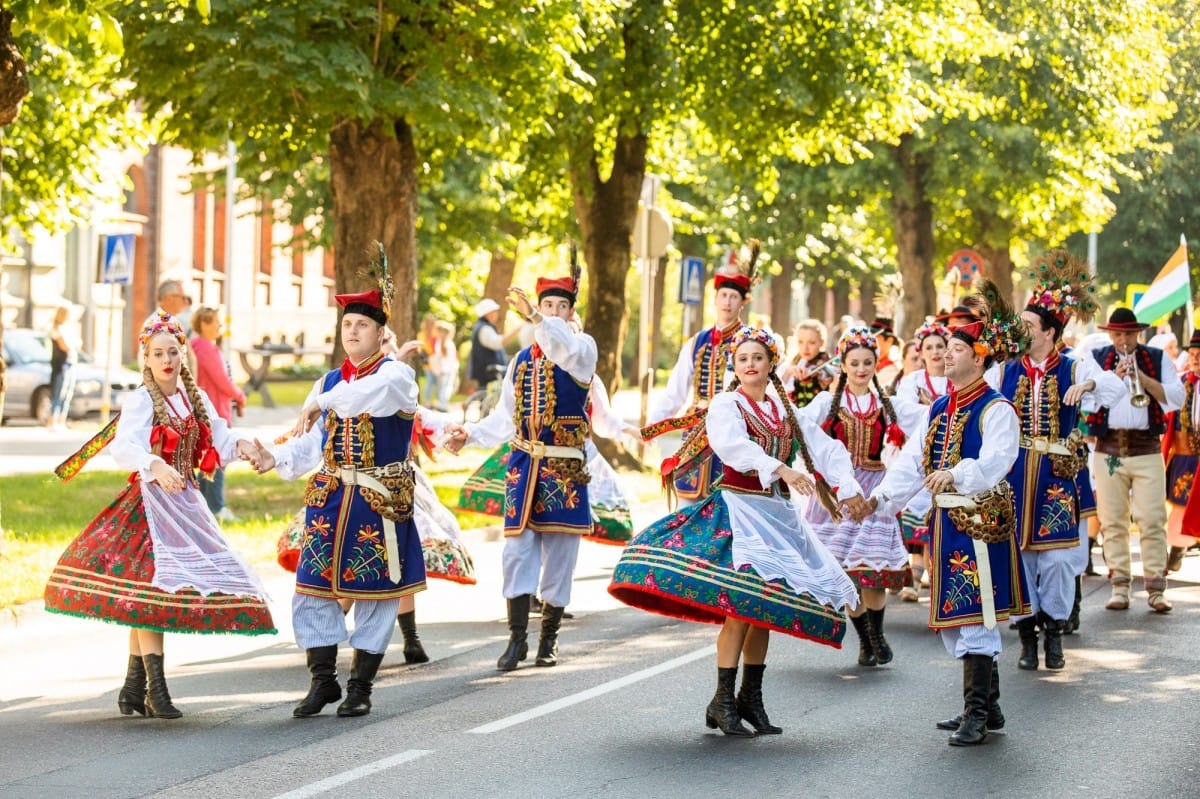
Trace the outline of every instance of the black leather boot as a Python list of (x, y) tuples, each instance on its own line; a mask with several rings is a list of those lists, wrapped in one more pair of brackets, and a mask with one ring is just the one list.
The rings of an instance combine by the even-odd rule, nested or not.
[(1021, 645), (1021, 652), (1018, 662), (1018, 668), (1022, 670), (1037, 670), (1039, 665), (1038, 656), (1038, 644), (1037, 617), (1031, 616), (1017, 622), (1017, 629), (1019, 633)]
[(961, 726), (947, 739), (950, 746), (972, 746), (982, 744), (987, 738), (987, 722), (994, 661), (991, 655), (968, 655), (963, 658), (963, 669), (965, 712)]
[(763, 702), (762, 693), (762, 682), (765, 664), (743, 664), (743, 678), (735, 705), (737, 714), (754, 728), (757, 734), (781, 734), (783, 728), (770, 724)]
[(883, 634), (883, 625), (885, 609), (872, 610), (868, 609), (866, 613), (870, 641), (876, 660), (879, 665), (890, 663), (893, 659), (893, 652)]
[(371, 653), (356, 649), (353, 656), (350, 676), (347, 683), (346, 699), (339, 705), (336, 712), (338, 717), (354, 717), (366, 715), (370, 712), (371, 706), (370, 698), (374, 679), (384, 656), (383, 653)]
[(1068, 617), (1066, 625), (1062, 630), (1062, 635), (1070, 635), (1075, 633), (1080, 627), (1080, 618), (1082, 599), (1082, 575), (1076, 575), (1075, 580), (1075, 594), (1072, 609)]
[(325, 706), (342, 699), (342, 691), (337, 679), (336, 663), (338, 647), (337, 644), (305, 650), (307, 663), (311, 676), (310, 687), (307, 694), (294, 708), (293, 713), (294, 718), (305, 718), (318, 715)]
[(429, 662), (429, 657), (424, 650), (417, 631), (415, 619), (415, 610), (398, 614), (398, 621), (403, 637), (403, 653), (406, 664), (417, 664)]
[(557, 665), (557, 638), (563, 616), (564, 608), (544, 603), (542, 609), (539, 643), (535, 665), (541, 667), (551, 667)]
[(1065, 667), (1065, 660), (1062, 647), (1062, 631), (1068, 622), (1064, 620), (1055, 620), (1040, 612), (1041, 621), (1044, 637), (1045, 667), (1051, 670), (1059, 670)]
[(127, 716), (136, 713), (146, 716), (145, 700), (147, 692), (147, 677), (144, 663), (140, 655), (130, 655), (124, 684), (120, 690), (117, 699), (120, 713)]
[(505, 651), (497, 661), (497, 669), (504, 671), (511, 671), (517, 668), (519, 662), (525, 660), (528, 654), (527, 632), (530, 608), (530, 595), (522, 595), (507, 600), (508, 618), (508, 624), (510, 632), (510, 638)]
[(182, 712), (173, 705), (165, 680), (163, 654), (143, 654), (142, 658), (147, 677), (147, 692), (145, 702), (145, 706), (148, 716), (165, 719), (176, 719), (182, 717)]
[[(986, 727), (987, 731), (996, 731), (1002, 729), (1005, 725), (1005, 718), (999, 705), (999, 684), (998, 665), (993, 661), (992, 675), (988, 701), (988, 713)], [(937, 722), (936, 727), (943, 730), (953, 731), (958, 729), (961, 724), (965, 714), (965, 712), (954, 717)]]
[(1089, 537), (1088, 541), (1087, 560), (1085, 570), (1083, 574), (1087, 576), (1097, 576), (1098, 574), (1094, 568), (1092, 557), (1092, 550), (1096, 547), (1097, 543), (1095, 538)]
[(741, 737), (752, 737), (756, 734), (742, 724), (736, 706), (735, 691), (737, 668), (719, 668), (717, 690), (706, 710), (705, 717), (707, 727), (711, 729), (719, 729), (726, 735)]
[(869, 624), (866, 613), (856, 617), (851, 617), (851, 621), (858, 635), (860, 642), (860, 647), (858, 659), (858, 665), (872, 667), (877, 666), (878, 662), (870, 638)]

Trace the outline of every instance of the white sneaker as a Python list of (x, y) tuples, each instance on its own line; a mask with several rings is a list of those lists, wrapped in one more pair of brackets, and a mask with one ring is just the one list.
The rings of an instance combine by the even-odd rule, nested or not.
[(226, 506), (221, 509), (214, 517), (219, 521), (233, 523), (238, 522), (238, 517)]

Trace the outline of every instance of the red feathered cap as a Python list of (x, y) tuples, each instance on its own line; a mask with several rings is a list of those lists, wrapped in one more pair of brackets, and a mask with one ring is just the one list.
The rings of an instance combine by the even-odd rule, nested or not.
[(368, 317), (382, 325), (387, 323), (387, 314), (383, 311), (381, 293), (377, 288), (370, 291), (360, 293), (335, 295), (335, 300), (344, 309), (345, 313), (357, 313)]
[(735, 289), (745, 297), (749, 292), (751, 284), (751, 279), (748, 275), (717, 273), (714, 278), (714, 290), (718, 290), (724, 287)]
[(546, 296), (557, 296), (565, 298), (574, 303), (576, 299), (576, 288), (574, 280), (570, 277), (561, 278), (538, 278), (536, 282), (536, 292), (539, 302)]

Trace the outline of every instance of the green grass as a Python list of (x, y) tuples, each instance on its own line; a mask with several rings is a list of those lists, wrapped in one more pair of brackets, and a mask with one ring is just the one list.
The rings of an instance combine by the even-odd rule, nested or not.
[[(277, 406), (294, 406), (298, 408), (302, 406), (313, 386), (314, 380), (288, 379), (286, 380), (271, 380), (267, 382), (267, 387), (274, 401)], [(262, 406), (262, 397), (258, 391), (250, 393), (247, 397), (247, 405), (252, 406)]]

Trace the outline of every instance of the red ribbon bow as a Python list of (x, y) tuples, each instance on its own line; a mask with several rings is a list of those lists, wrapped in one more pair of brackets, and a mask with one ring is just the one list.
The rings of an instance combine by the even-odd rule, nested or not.
[(347, 357), (343, 363), (340, 370), (343, 381), (349, 381), (357, 375), (357, 368)]

